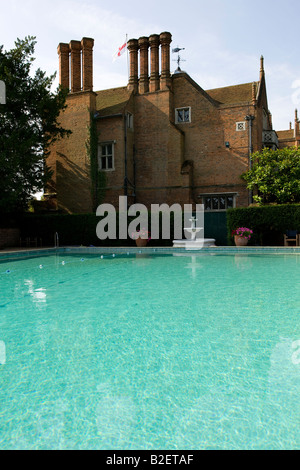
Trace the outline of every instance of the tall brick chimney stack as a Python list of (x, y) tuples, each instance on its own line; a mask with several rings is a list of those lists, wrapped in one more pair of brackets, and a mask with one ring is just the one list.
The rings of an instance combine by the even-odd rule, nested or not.
[(94, 39), (84, 37), (81, 42), (82, 54), (82, 71), (83, 69), (82, 78), (82, 87), (83, 91), (93, 91), (93, 53)]
[(142, 93), (147, 93), (149, 90), (149, 73), (148, 58), (149, 38), (147, 37), (142, 37), (138, 39), (138, 44), (140, 51), (140, 70), (139, 89), (139, 93), (144, 94)]
[(59, 57), (59, 82), (62, 87), (70, 89), (69, 65), (69, 44), (64, 43), (60, 43), (57, 50)]
[(159, 48), (160, 40), (158, 34), (154, 34), (149, 37), (150, 50), (151, 58), (151, 64), (150, 87), (150, 92), (154, 92), (160, 89), (159, 68)]
[(160, 87), (163, 91), (163, 89), (167, 89), (170, 85), (171, 82), (170, 77), (171, 77), (170, 70), (170, 46), (172, 39), (172, 35), (168, 32), (164, 32), (160, 34), (161, 54), (161, 72)]
[(132, 39), (127, 42), (127, 47), (129, 51), (130, 67), (130, 73), (128, 87), (129, 90), (133, 90), (136, 94), (138, 91), (138, 40), (134, 39)]
[[(127, 44), (130, 58), (130, 74), (128, 86), (128, 90), (134, 90), (135, 93), (139, 92), (141, 94), (149, 92), (155, 92), (161, 90), (165, 90), (169, 88), (171, 84), (170, 63), (170, 46), (172, 39), (172, 34), (168, 32), (164, 32), (159, 35), (155, 34), (150, 35), (149, 38), (144, 36), (139, 38), (138, 40), (134, 39), (129, 40)], [(138, 75), (138, 51), (140, 51), (139, 57), (140, 59), (140, 75)], [(161, 75), (159, 68), (160, 63), (159, 58), (160, 48), (161, 50)], [(150, 78), (149, 75), (149, 48), (150, 50)]]
[(81, 91), (81, 43), (82, 42), (74, 40), (70, 41), (71, 63), (71, 92), (76, 92)]

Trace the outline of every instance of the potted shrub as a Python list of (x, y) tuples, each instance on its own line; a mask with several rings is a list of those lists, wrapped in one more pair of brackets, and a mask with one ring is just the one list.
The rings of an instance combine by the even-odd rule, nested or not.
[(151, 239), (149, 233), (146, 229), (145, 230), (144, 228), (139, 231), (132, 232), (131, 237), (134, 241), (135, 240), (137, 246), (140, 247), (145, 247), (150, 239)]
[(232, 231), (232, 236), (234, 237), (235, 245), (238, 246), (246, 246), (251, 237), (253, 233), (254, 232), (250, 229), (245, 227), (240, 227)]

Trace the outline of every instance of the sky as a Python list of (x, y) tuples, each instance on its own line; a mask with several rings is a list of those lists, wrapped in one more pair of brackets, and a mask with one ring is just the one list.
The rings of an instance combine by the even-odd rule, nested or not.
[[(300, 107), (300, 69), (298, 35), (300, 0), (148, 0), (109, 0), (0, 0), (0, 44), (7, 50), (13, 48), (15, 39), (36, 36), (35, 65), (50, 74), (58, 70), (57, 46), (61, 42), (67, 43), (71, 40), (80, 40), (84, 37), (94, 37), (94, 91), (127, 85), (128, 79), (127, 53), (113, 62), (112, 56), (128, 35), (128, 39), (169, 31), (172, 35), (172, 47), (183, 47), (181, 69), (185, 71), (205, 90), (259, 80), (260, 56), (264, 56), (269, 109), (273, 117), (273, 127), (277, 130), (288, 129), (290, 121), (294, 124), (295, 109)], [(176, 54), (171, 54), (171, 71), (176, 70)]]

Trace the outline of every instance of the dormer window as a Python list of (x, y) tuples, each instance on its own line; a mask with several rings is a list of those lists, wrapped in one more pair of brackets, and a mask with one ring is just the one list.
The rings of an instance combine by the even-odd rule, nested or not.
[(190, 123), (191, 121), (191, 107), (186, 107), (184, 108), (176, 108), (175, 113), (175, 123), (177, 124), (186, 123)]

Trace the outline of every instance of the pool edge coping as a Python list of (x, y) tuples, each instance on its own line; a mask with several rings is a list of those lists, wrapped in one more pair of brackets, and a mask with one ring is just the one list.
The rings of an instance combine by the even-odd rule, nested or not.
[(110, 253), (121, 254), (127, 253), (134, 254), (139, 254), (143, 253), (148, 254), (168, 254), (177, 253), (198, 254), (202, 253), (223, 254), (236, 254), (240, 253), (247, 254), (300, 254), (300, 247), (258, 247), (254, 246), (248, 247), (224, 246), (212, 247), (204, 247), (200, 249), (191, 249), (168, 247), (130, 247), (126, 246), (122, 247), (108, 247), (64, 246), (63, 247), (43, 248), (37, 249), (0, 251), (0, 261), (7, 259), (23, 259), (45, 255), (65, 253), (74, 253), (98, 254), (103, 253), (112, 254)]

